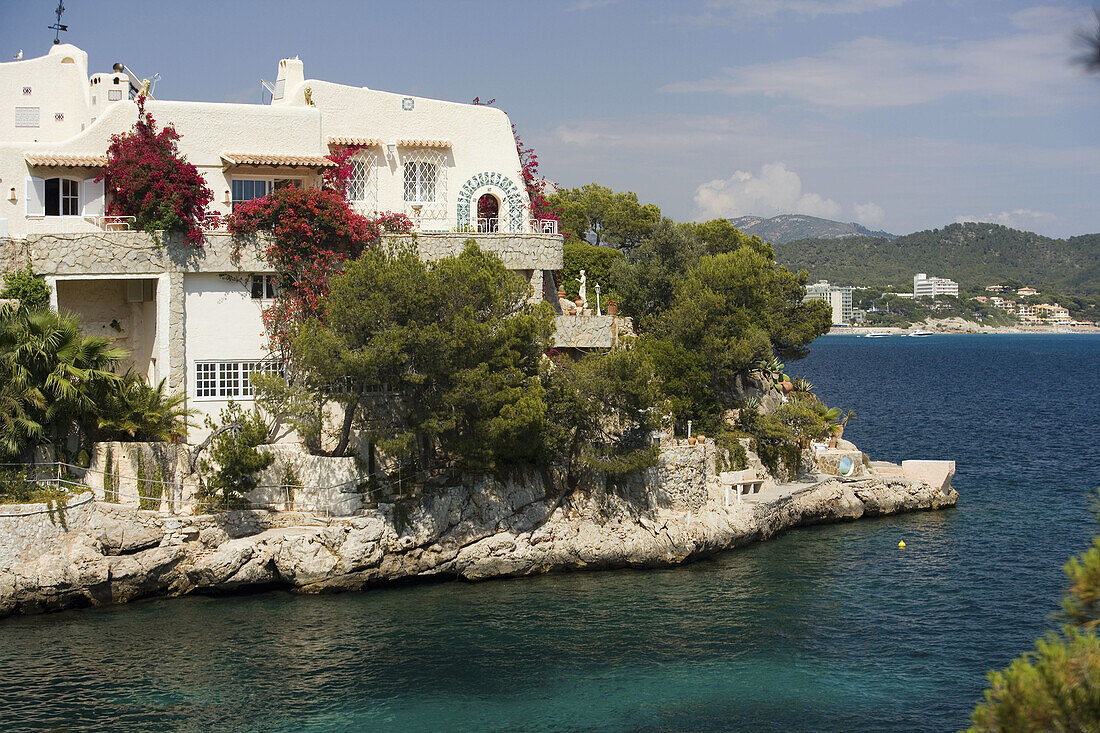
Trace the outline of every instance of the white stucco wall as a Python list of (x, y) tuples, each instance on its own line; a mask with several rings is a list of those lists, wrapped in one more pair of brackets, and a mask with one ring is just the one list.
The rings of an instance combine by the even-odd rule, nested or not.
[[(229, 399), (196, 398), (195, 363), (199, 361), (228, 361), (261, 360), (269, 357), (262, 319), (262, 308), (266, 301), (252, 299), (248, 277), (224, 276), (212, 273), (187, 273), (183, 279), (185, 310), (184, 324), (186, 344), (186, 391), (188, 398), (188, 406), (200, 412), (193, 421), (201, 427), (205, 414), (216, 420), (221, 409), (228, 404)], [(204, 429), (190, 432), (191, 439), (207, 434)], [(236, 402), (249, 403), (251, 398), (234, 398)]]
[[(51, 278), (52, 297), (58, 311), (77, 313), (81, 318), (81, 325), (84, 333), (111, 339), (113, 347), (125, 349), (131, 355), (120, 363), (119, 372), (132, 368), (139, 374), (154, 382), (159, 379), (158, 358), (160, 354), (156, 298), (157, 278), (104, 279), (62, 278)], [(144, 302), (128, 302), (128, 287), (130, 282), (152, 283), (152, 300)]]
[[(507, 114), (497, 108), (422, 98), (302, 78), (302, 62), (293, 62), (284, 100), (268, 105), (151, 100), (146, 107), (161, 124), (173, 124), (181, 135), (179, 149), (205, 176), (216, 198), (211, 208), (224, 213), (230, 209), (225, 201), (232, 177), (304, 178), (308, 184), (317, 182), (317, 169), (232, 166), (227, 170), (221, 157), (225, 152), (322, 156), (330, 152), (329, 137), (375, 138), (384, 144), (370, 148), (377, 166), (377, 210), (413, 214), (413, 208), (404, 202), (404, 163), (427, 149), (399, 144), (391, 154), (385, 143), (406, 140), (447, 140), (451, 146), (436, 150), (445, 168), (445, 200), (429, 216), (443, 218), (429, 228), (447, 230), (476, 218), (476, 200), (483, 193), (493, 193), (501, 202), (502, 228), (521, 221), (520, 231), (526, 231), (528, 203), (520, 176), (520, 165)], [(26, 153), (105, 155), (110, 135), (129, 130), (136, 118), (136, 104), (127, 100), (103, 105), (104, 85), (90, 86), (87, 55), (77, 47), (62, 43), (44, 57), (0, 64), (0, 91), (16, 104), (0, 108), (0, 215), (12, 237), (26, 234), (26, 177), (51, 177), (62, 173), (78, 179), (95, 177), (97, 169), (49, 169), (27, 166)], [(13, 115), (25, 85), (32, 86), (34, 102), (42, 108), (40, 128), (14, 128)], [(305, 103), (305, 89), (310, 88), (313, 106)], [(64, 111), (64, 121), (55, 123), (54, 112)], [(75, 59), (73, 64), (61, 64), (59, 57)], [(98, 103), (91, 107), (93, 93)]]
[[(77, 134), (90, 122), (89, 107), (90, 102), (87, 53), (69, 43), (51, 46), (46, 56), (0, 63), (0, 97), (4, 102), (0, 107), (0, 140), (24, 142), (49, 142), (65, 140)], [(39, 123), (37, 127), (15, 127), (15, 107), (39, 107)], [(24, 87), (29, 87), (30, 93), (24, 94)], [(63, 119), (55, 118), (59, 113)]]

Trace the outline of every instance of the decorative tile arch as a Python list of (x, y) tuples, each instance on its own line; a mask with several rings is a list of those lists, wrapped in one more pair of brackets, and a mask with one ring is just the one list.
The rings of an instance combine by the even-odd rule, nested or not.
[(494, 172), (481, 172), (468, 179), (459, 190), (457, 206), (457, 224), (460, 231), (473, 225), (472, 215), (476, 217), (476, 203), (483, 193), (493, 193), (507, 209), (509, 231), (519, 233), (524, 231), (526, 222), (524, 194), (522, 190), (513, 180), (502, 174)]

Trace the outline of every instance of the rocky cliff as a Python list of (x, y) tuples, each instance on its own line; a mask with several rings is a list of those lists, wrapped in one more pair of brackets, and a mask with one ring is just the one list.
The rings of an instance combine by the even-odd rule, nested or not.
[(507, 478), (473, 477), (403, 504), (382, 504), (349, 517), (325, 518), (302, 513), (247, 511), (201, 516), (176, 516), (82, 498), (79, 511), (69, 511), (61, 524), (54, 513), (26, 516), (0, 527), (0, 588), (0, 616), (125, 602), (143, 597), (232, 592), (278, 587), (309, 593), (360, 589), (376, 584), (410, 579), (457, 578), (472, 580), (577, 569), (676, 565), (688, 559), (761, 540), (794, 526), (953, 506), (959, 495), (951, 486), (933, 486), (921, 480), (870, 475), (852, 479), (824, 476), (803, 484), (767, 485), (762, 493), (732, 500), (711, 481), (688, 481), (681, 487), (613, 489), (600, 485), (566, 494), (549, 474)]

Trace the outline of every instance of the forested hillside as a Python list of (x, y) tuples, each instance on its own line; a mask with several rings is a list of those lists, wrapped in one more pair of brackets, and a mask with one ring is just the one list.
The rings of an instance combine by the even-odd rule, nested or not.
[(806, 215), (792, 214), (783, 214), (767, 218), (756, 216), (746, 216), (730, 219), (731, 224), (744, 233), (757, 236), (774, 244), (809, 238), (831, 239), (863, 235), (891, 239), (897, 236), (884, 231), (873, 231), (855, 222), (843, 222)]
[(813, 279), (825, 279), (840, 284), (911, 289), (913, 275), (919, 272), (954, 279), (965, 289), (1013, 280), (1042, 289), (1081, 294), (1100, 294), (1100, 234), (1091, 234), (1060, 240), (988, 223), (965, 223), (903, 236), (892, 240), (880, 237), (849, 237), (837, 239), (807, 239), (774, 244), (777, 261), (793, 270), (807, 269)]

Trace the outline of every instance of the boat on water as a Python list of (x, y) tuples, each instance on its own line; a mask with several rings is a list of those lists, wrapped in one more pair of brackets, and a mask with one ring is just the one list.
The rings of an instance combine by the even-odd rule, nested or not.
[(908, 336), (913, 337), (923, 337), (932, 336), (934, 332), (923, 330), (916, 330), (907, 334)]
[(872, 331), (863, 335), (867, 338), (875, 338), (888, 337), (893, 335), (892, 333), (884, 331)]

